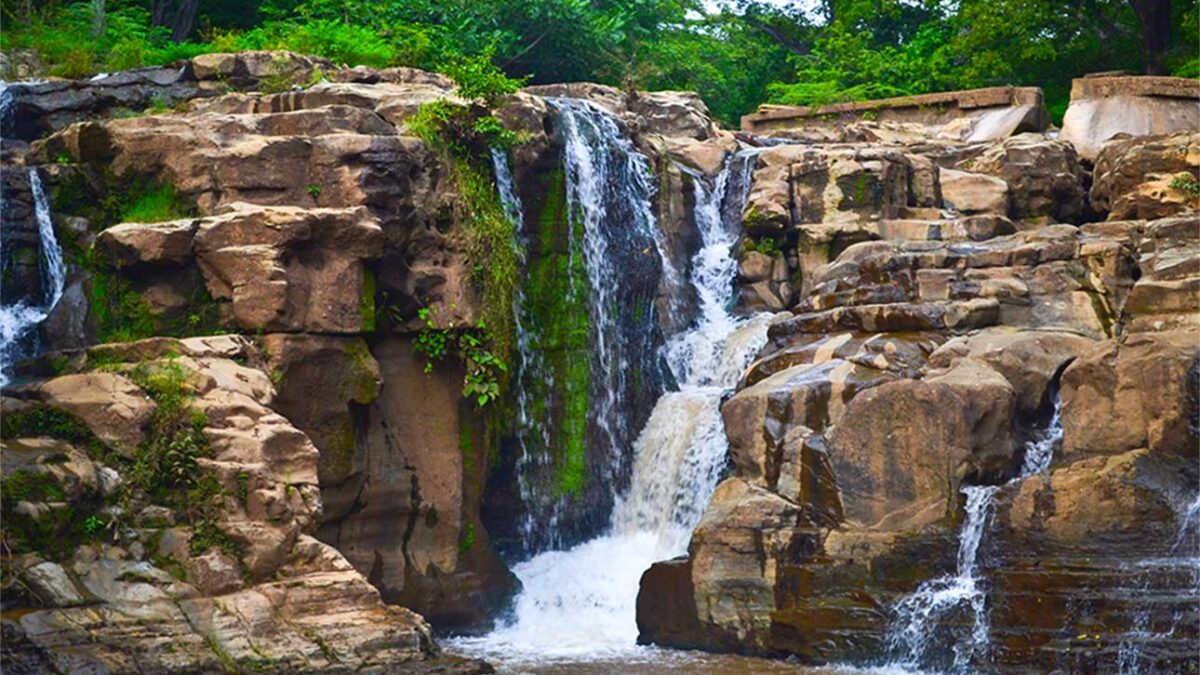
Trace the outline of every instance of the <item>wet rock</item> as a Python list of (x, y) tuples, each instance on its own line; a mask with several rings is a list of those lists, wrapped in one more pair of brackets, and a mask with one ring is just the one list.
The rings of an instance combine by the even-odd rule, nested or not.
[(838, 424), (829, 435), (830, 458), (842, 495), (842, 505), (847, 521), (863, 527), (916, 530), (922, 525), (941, 521), (958, 493), (958, 487), (967, 475), (1000, 470), (1011, 462), (1012, 445), (972, 436), (981, 417), (990, 414), (989, 400), (1003, 407), (1003, 401), (994, 401), (987, 387), (975, 390), (983, 399), (973, 406), (960, 393), (962, 386), (906, 380), (871, 388), (850, 401), (843, 419), (855, 420), (853, 424)]

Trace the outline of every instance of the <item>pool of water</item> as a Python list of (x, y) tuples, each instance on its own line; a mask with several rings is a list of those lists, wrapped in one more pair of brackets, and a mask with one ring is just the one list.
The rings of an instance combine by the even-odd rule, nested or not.
[(865, 669), (841, 666), (814, 667), (788, 661), (749, 657), (736, 655), (665, 649), (656, 647), (633, 647), (590, 655), (548, 657), (534, 654), (522, 654), (475, 639), (465, 638), (446, 640), (443, 644), (448, 653), (484, 659), (494, 666), (499, 675), (782, 675), (909, 675), (904, 671), (892, 668)]

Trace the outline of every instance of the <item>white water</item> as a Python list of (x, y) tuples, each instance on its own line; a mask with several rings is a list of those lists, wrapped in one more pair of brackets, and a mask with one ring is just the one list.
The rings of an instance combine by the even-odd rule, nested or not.
[(34, 202), (34, 214), (38, 225), (40, 244), (42, 277), (45, 298), (41, 304), (35, 305), (19, 302), (0, 307), (0, 387), (10, 382), (7, 370), (19, 356), (22, 344), (29, 339), (31, 333), (47, 316), (61, 297), (65, 286), (66, 270), (62, 256), (62, 252), (55, 235), (48, 203), (37, 170), (29, 168), (30, 191)]
[[(1139, 564), (1145, 569), (1139, 574), (1133, 593), (1141, 595), (1152, 595), (1156, 593), (1153, 587), (1155, 578), (1169, 568), (1188, 568), (1190, 572), (1189, 589), (1174, 589), (1186, 597), (1191, 597), (1193, 603), (1192, 616), (1200, 615), (1200, 494), (1197, 494), (1189, 503), (1176, 506), (1176, 520), (1179, 524), (1175, 538), (1169, 549), (1167, 557), (1150, 557)], [(1123, 636), (1118, 651), (1117, 667), (1119, 675), (1140, 675), (1148, 665), (1142, 651), (1142, 645), (1155, 641), (1172, 639), (1180, 625), (1187, 618), (1180, 613), (1175, 614), (1170, 626), (1160, 632), (1151, 631), (1151, 615), (1149, 610), (1142, 610), (1137, 616), (1130, 631)]]
[[(631, 488), (616, 500), (607, 534), (568, 550), (544, 552), (512, 568), (523, 585), (511, 620), (483, 638), (454, 640), (451, 645), (507, 665), (640, 658), (649, 648), (638, 648), (635, 606), (641, 575), (653, 563), (682, 553), (716, 485), (727, 456), (727, 444), (719, 409), (720, 400), (765, 343), (769, 315), (740, 320), (731, 315), (735, 266), (730, 253), (737, 236), (721, 217), (729, 164), (712, 185), (695, 176), (696, 206), (695, 219), (702, 238), (702, 248), (695, 254), (689, 279), (699, 299), (700, 315), (694, 327), (669, 342), (667, 359), (681, 387), (660, 397), (635, 443)], [(568, 159), (568, 173), (589, 171), (584, 158)], [(582, 189), (572, 199), (585, 204), (593, 197)], [(596, 222), (591, 227), (611, 227), (610, 223)], [(607, 283), (601, 274), (592, 283)]]
[[(911, 595), (905, 598), (894, 607), (895, 616), (887, 640), (888, 650), (894, 657), (891, 665), (912, 669), (921, 668), (938, 636), (938, 625), (958, 613), (967, 612), (972, 627), (969, 634), (955, 638), (953, 672), (970, 672), (973, 661), (985, 659), (990, 645), (985, 589), (978, 574), (978, 550), (991, 517), (994, 498), (1001, 486), (964, 486), (961, 491), (966, 496), (965, 519), (960, 531), (955, 574), (942, 576), (925, 582)], [(1063, 432), (1059, 401), (1055, 400), (1053, 416), (1048, 426), (1026, 445), (1022, 470), (1016, 480), (1043, 473), (1049, 468), (1055, 448), (1060, 444)]]

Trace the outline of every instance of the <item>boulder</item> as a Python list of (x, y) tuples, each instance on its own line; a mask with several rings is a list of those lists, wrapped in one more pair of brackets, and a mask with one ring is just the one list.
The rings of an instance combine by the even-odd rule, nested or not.
[(201, 220), (194, 239), (195, 257), (213, 298), (230, 302), (233, 321), (244, 330), (305, 331), (324, 333), (355, 333), (374, 324), (374, 297), (363, 297), (374, 292), (363, 263), (378, 258), (382, 251), (383, 233), (365, 209), (304, 209), (296, 207), (261, 207), (235, 203), (223, 214)]
[(1060, 331), (1021, 330), (1010, 327), (987, 328), (975, 334), (950, 339), (929, 356), (930, 368), (947, 368), (963, 360), (976, 360), (985, 363), (1005, 378), (1015, 392), (1018, 410), (1027, 415), (1032, 414), (1047, 402), (1052, 386), (1064, 367), (1081, 354), (1091, 350), (1096, 344), (1095, 340), (1077, 334)]
[(1200, 196), (1182, 187), (1171, 187), (1177, 178), (1185, 183), (1200, 181), (1200, 133), (1191, 132), (1168, 135), (1133, 138), (1116, 138), (1103, 145), (1096, 159), (1090, 196), (1092, 207), (1112, 220), (1149, 219), (1160, 218), (1200, 207)]
[(1005, 390), (993, 377), (990, 387), (980, 382), (963, 384), (961, 380), (952, 384), (905, 380), (888, 383), (867, 390), (850, 401), (842, 418), (854, 422), (837, 424), (829, 435), (829, 453), (847, 522), (861, 528), (915, 530), (948, 517), (948, 505), (955, 503), (963, 478), (992, 472), (1001, 473), (1012, 463), (1012, 445), (972, 433), (985, 416), (992, 416), (992, 405), (1005, 405), (993, 399), (994, 392)]
[(1057, 222), (1078, 222), (1084, 218), (1086, 205), (1085, 174), (1075, 150), (1069, 143), (1048, 139), (1040, 134), (1025, 133), (1010, 138), (989, 147), (979, 156), (967, 162), (966, 167), (971, 171), (985, 174), (1002, 179), (1008, 186), (1009, 196), (1007, 213), (999, 212), (1014, 219), (1022, 219), (1046, 216)]
[(1085, 457), (1117, 454), (1140, 448), (1195, 459), (1200, 438), (1197, 433), (1196, 412), (1200, 407), (1200, 335), (1193, 329), (1129, 335), (1122, 340), (1107, 340), (1080, 356), (1062, 374), (1063, 454), (1068, 457)]
[(1009, 186), (1005, 180), (980, 173), (974, 173), (950, 169), (943, 169), (938, 173), (944, 207), (966, 214), (987, 213), (1007, 215), (1009, 211)]
[(111, 447), (130, 458), (134, 450), (144, 439), (144, 428), (155, 408), (155, 404), (132, 381), (120, 374), (109, 372), (91, 372), (66, 375), (52, 379), (38, 386), (37, 394), (45, 404), (69, 413), (79, 419), (99, 438)]
[(722, 405), (721, 412), (730, 446), (730, 456), (739, 476), (750, 483), (776, 490), (786, 449), (793, 452), (800, 439), (787, 442), (788, 430), (801, 427), (819, 432), (836, 423), (856, 394), (895, 378), (891, 373), (833, 358), (822, 363), (794, 366), (770, 376), (740, 391)]

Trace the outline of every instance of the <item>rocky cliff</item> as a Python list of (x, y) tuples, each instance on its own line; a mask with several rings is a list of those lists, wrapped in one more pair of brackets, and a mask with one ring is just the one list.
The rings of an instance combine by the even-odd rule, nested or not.
[[(642, 641), (673, 646), (780, 655), (816, 662), (888, 663), (943, 669), (987, 662), (1002, 670), (1108, 671), (1134, 666), (1171, 671), (1196, 667), (1195, 589), (1190, 570), (1200, 475), (1197, 411), (1200, 407), (1200, 330), (1197, 326), (1200, 137), (1193, 131), (1160, 136), (1088, 136), (1095, 162), (1081, 158), (1072, 144), (1037, 132), (980, 140), (970, 131), (989, 115), (874, 122), (871, 103), (844, 107), (842, 122), (807, 125), (803, 114), (771, 110), (746, 122), (799, 140), (760, 151), (744, 219), (751, 240), (743, 244), (741, 284), (747, 304), (789, 310), (771, 325), (769, 343), (723, 408), (732, 472), (718, 488), (683, 558), (657, 563), (642, 578), (637, 610)], [(764, 293), (767, 278), (782, 280)]]
[[(1171, 556), (1197, 491), (1199, 136), (1192, 132), (1112, 136), (1114, 126), (1092, 127), (1086, 143), (1053, 138), (1037, 90), (994, 90), (823, 111), (773, 111), (738, 134), (716, 128), (696, 95), (577, 84), (527, 88), (489, 112), (522, 142), (481, 162), (519, 228), (521, 292), (505, 310), (520, 324), (505, 399), (486, 406), (462, 395), (470, 373), (459, 358), (432, 359), (429, 340), (458, 340), (492, 312), (464, 214), (478, 207), (439, 143), (418, 138), (415, 119), (424, 104), (444, 100), (468, 107), (445, 77), (409, 69), (349, 69), (292, 53), (208, 54), (179, 65), (75, 82), (9, 84), (3, 142), (4, 300), (37, 305), (48, 292), (38, 256), (40, 208), (49, 213), (67, 268), (62, 291), (4, 392), (5, 662), (32, 672), (100, 666), (116, 673), (247, 669), (282, 671), (486, 672), (488, 665), (442, 656), (431, 631), (480, 632), (503, 613), (519, 587), (507, 563), (600, 534), (632, 471), (632, 446), (659, 396), (676, 386), (660, 357), (668, 338), (697, 319), (697, 297), (683, 284), (701, 244), (695, 213), (706, 184), (720, 174), (738, 194), (737, 311), (774, 312), (768, 344), (721, 407), (731, 464), (691, 541), (688, 557), (655, 564), (642, 579), (638, 616), (643, 641), (673, 646), (864, 663), (906, 650), (897, 609), (935, 580), (960, 573), (963, 534), (984, 517), (970, 578), (1000, 667), (1106, 669), (1133, 651), (1160, 667), (1185, 667), (1200, 628), (1186, 611), (1191, 581)], [(953, 654), (980, 614), (973, 605), (935, 616), (919, 654)], [(614, 233), (583, 228), (587, 209), (602, 209), (627, 226)], [(587, 195), (582, 169), (608, 176)]]

